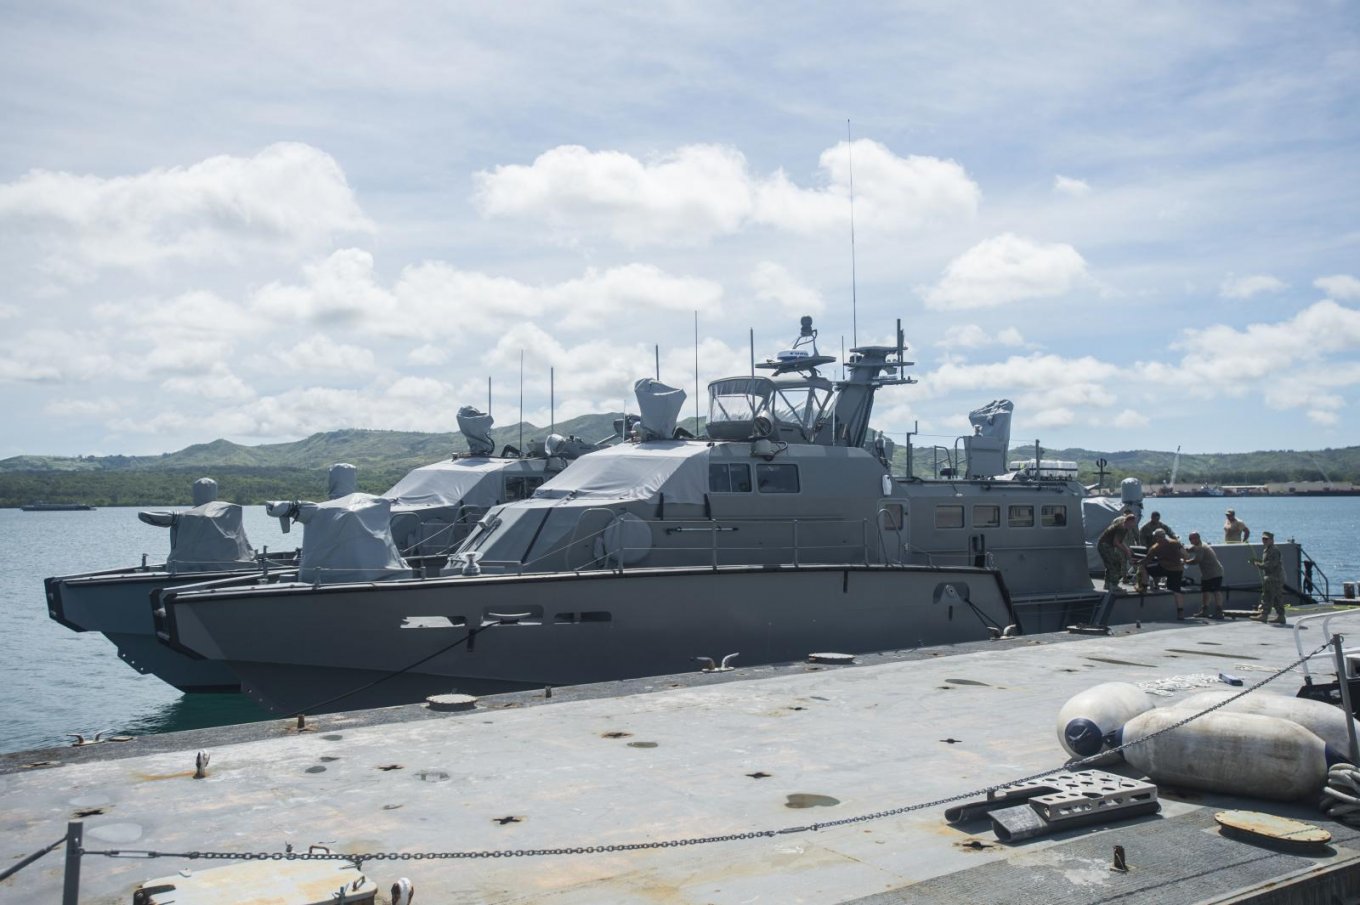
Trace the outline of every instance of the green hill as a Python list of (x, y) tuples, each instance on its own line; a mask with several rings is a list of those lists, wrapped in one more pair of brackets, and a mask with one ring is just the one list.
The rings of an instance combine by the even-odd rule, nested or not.
[[(217, 479), (221, 498), (250, 505), (269, 499), (316, 498), (324, 495), (328, 467), (342, 461), (358, 466), (360, 490), (381, 493), (412, 468), (468, 451), (462, 434), (350, 429), (315, 434), (295, 442), (246, 446), (222, 439), (155, 456), (64, 456), (23, 455), (0, 460), (0, 506), (12, 507), (38, 500), (96, 505), (184, 505), (189, 502), (193, 480), (206, 475)], [(1182, 454), (1176, 467), (1178, 484), (1259, 484), (1327, 480), (1339, 484), (1360, 483), (1360, 450), (1359, 446), (1315, 451), (1276, 450), (1236, 454)], [(1176, 453), (1147, 450), (1104, 452), (1079, 448), (1041, 448), (1041, 458), (1077, 461), (1081, 482), (1095, 483), (1097, 458), (1107, 459), (1106, 484), (1113, 485), (1130, 475), (1153, 487), (1169, 480)], [(618, 412), (581, 416), (555, 425), (555, 432), (593, 442), (612, 437)], [(549, 429), (526, 423), (493, 428), (491, 435), (498, 449), (544, 439)], [(914, 473), (929, 474), (934, 464), (946, 465), (953, 449), (914, 448)], [(1011, 460), (1033, 458), (1033, 445), (1013, 447)], [(898, 446), (895, 467), (905, 469), (906, 451)], [(695, 418), (688, 418), (680, 425), (697, 434)]]

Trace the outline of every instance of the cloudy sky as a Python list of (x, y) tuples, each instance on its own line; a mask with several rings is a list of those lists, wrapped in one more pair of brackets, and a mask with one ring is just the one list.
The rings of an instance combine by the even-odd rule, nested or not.
[(697, 311), (701, 381), (749, 370), (748, 329), (762, 359), (791, 343), (801, 314), (814, 316), (823, 352), (887, 341), (901, 318), (920, 384), (882, 392), (874, 424), (899, 436), (918, 425), (922, 443), (951, 443), (971, 409), (1001, 396), (1017, 402), (1013, 439), (1062, 446), (1235, 451), (1356, 445), (1360, 440), (1360, 22), (1355, 2), (861, 3), (108, 3), (19, 0), (0, 5), (0, 390), (5, 418), (0, 454), (158, 453), (221, 437), (253, 445), (344, 427), (451, 430), (460, 404), (484, 405), (490, 376), (497, 423), (517, 421), (522, 355), (527, 420), (549, 421), (549, 368), (555, 369), (557, 418), (623, 408), (634, 378), (652, 375), (659, 344), (662, 380), (693, 390)]

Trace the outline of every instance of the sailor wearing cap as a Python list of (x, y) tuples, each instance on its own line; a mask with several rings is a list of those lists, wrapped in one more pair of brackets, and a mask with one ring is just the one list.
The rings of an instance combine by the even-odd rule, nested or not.
[(1275, 624), (1286, 625), (1282, 595), (1284, 578), (1281, 554), (1278, 547), (1273, 544), (1274, 537), (1272, 532), (1266, 531), (1261, 534), (1262, 550), (1260, 558), (1251, 560), (1253, 564), (1258, 566), (1262, 574), (1261, 613), (1258, 618), (1264, 623), (1268, 621), (1273, 608), (1278, 617), (1273, 620)]
[(1224, 533), (1225, 543), (1244, 543), (1248, 541), (1250, 534), (1250, 529), (1245, 523), (1237, 518), (1234, 509), (1228, 509), (1225, 513)]

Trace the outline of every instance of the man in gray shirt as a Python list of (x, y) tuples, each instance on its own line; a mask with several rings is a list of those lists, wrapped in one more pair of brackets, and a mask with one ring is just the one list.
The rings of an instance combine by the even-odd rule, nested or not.
[(1198, 565), (1200, 572), (1200, 583), (1202, 595), (1202, 604), (1197, 616), (1221, 620), (1224, 616), (1221, 604), (1221, 589), (1224, 573), (1223, 568), (1213, 548), (1203, 543), (1199, 532), (1192, 532), (1189, 536), (1189, 545), (1185, 552), (1185, 564)]

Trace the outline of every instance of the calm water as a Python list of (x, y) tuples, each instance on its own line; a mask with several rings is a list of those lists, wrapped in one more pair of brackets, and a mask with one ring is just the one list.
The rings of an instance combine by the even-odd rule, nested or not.
[[(113, 646), (98, 633), (74, 633), (47, 618), (42, 582), (45, 577), (136, 564), (145, 552), (157, 563), (169, 552), (168, 531), (139, 523), (133, 508), (110, 508), (87, 512), (24, 513), (16, 509), (0, 510), (0, 719), (0, 752), (68, 744), (67, 733), (112, 729), (129, 735), (164, 732), (264, 719), (266, 714), (240, 695), (183, 695), (151, 676), (140, 675), (120, 661)], [(1360, 497), (1243, 499), (1231, 501), (1256, 538), (1262, 530), (1273, 530), (1279, 538), (1296, 538), (1331, 580), (1334, 595), (1340, 596), (1342, 580), (1360, 580)], [(1194, 498), (1151, 502), (1180, 536), (1199, 529), (1211, 543), (1221, 537), (1224, 499)], [(278, 523), (257, 506), (245, 509), (245, 525), (253, 544), (280, 550), (297, 547), (301, 534), (282, 535)]]
[[(0, 752), (69, 744), (68, 732), (90, 735), (105, 728), (138, 735), (265, 719), (267, 714), (242, 695), (184, 695), (154, 677), (137, 673), (118, 658), (115, 647), (99, 633), (76, 633), (47, 618), (42, 579), (53, 574), (69, 574), (139, 564), (144, 552), (152, 563), (162, 562), (169, 551), (169, 531), (140, 523), (136, 508), (106, 508), (93, 511), (59, 512), (22, 512), (17, 509), (0, 509), (0, 676)], [(283, 536), (277, 520), (267, 517), (261, 505), (244, 508), (245, 527), (253, 546), (282, 550), (299, 546), (301, 530)]]

